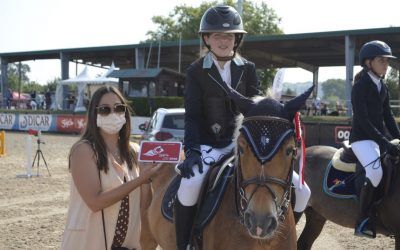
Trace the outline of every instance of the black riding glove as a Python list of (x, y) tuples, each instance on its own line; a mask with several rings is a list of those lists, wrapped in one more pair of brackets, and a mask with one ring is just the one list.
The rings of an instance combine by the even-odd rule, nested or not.
[(194, 175), (193, 168), (196, 164), (198, 166), (200, 174), (201, 173), (203, 173), (203, 168), (201, 154), (199, 151), (195, 150), (190, 150), (186, 152), (186, 158), (183, 163), (178, 166), (178, 168), (180, 171), (180, 175), (184, 178), (190, 179), (191, 175), (193, 177)]
[(400, 148), (398, 146), (391, 143), (388, 143), (387, 147), (387, 151), (391, 156), (395, 156), (395, 157), (400, 155)]

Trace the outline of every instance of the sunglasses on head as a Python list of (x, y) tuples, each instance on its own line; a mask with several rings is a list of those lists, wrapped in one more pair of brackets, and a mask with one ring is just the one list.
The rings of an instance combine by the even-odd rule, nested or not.
[(122, 104), (115, 104), (113, 108), (107, 105), (104, 105), (96, 107), (98, 114), (105, 116), (109, 115), (112, 111), (113, 109), (113, 112), (119, 114), (123, 114), (125, 113), (127, 108), (126, 105)]

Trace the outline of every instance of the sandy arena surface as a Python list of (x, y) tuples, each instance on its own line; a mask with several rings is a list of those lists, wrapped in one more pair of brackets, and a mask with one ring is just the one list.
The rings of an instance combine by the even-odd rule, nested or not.
[[(26, 134), (22, 133), (6, 132), (6, 156), (0, 158), (0, 249), (59, 249), (66, 216), (69, 196), (69, 176), (67, 168), (67, 155), (72, 144), (77, 140), (79, 136), (46, 134), (42, 136), (46, 144), (40, 146), (47, 162), (51, 177), (42, 161), (39, 168), (40, 177), (24, 178), (17, 178), (16, 175), (26, 173), (26, 158), (25, 154)], [(374, 240), (353, 237), (353, 229), (344, 228), (328, 222), (321, 235), (317, 240), (313, 249), (394, 249), (394, 240), (380, 235)], [(298, 234), (305, 223), (303, 218), (298, 227)], [(33, 157), (36, 150), (36, 140), (33, 144)], [(37, 174), (36, 164), (32, 173)]]

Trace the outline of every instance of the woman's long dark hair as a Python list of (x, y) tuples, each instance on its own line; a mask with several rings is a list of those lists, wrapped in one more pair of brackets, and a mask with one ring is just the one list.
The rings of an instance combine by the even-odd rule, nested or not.
[(97, 111), (96, 107), (98, 106), (101, 99), (104, 95), (108, 93), (112, 93), (116, 95), (120, 100), (122, 104), (127, 105), (127, 110), (125, 114), (126, 122), (121, 129), (119, 133), (118, 146), (121, 156), (121, 160), (126, 162), (129, 169), (132, 170), (134, 163), (134, 158), (135, 156), (132, 149), (130, 147), (129, 141), (130, 137), (131, 125), (130, 121), (131, 113), (130, 108), (127, 104), (125, 99), (117, 88), (110, 86), (105, 86), (98, 89), (93, 95), (90, 102), (87, 115), (87, 122), (85, 130), (81, 137), (80, 141), (88, 141), (91, 145), (93, 150), (94, 150), (96, 162), (99, 170), (103, 170), (107, 173), (109, 168), (108, 163), (107, 150), (106, 145), (100, 133), (100, 130), (97, 126)]
[(362, 75), (366, 73), (366, 72), (363, 68), (362, 70), (358, 72), (355, 76), (353, 81), (353, 85), (355, 84), (361, 79)]

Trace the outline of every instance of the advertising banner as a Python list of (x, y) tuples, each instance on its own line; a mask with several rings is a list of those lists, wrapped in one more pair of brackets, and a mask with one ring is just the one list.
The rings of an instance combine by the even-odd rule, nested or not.
[(5, 129), (9, 130), (16, 129), (17, 125), (17, 116), (16, 114), (4, 113), (0, 113), (0, 129)]
[(44, 131), (56, 131), (55, 120), (56, 120), (54, 115), (33, 114), (19, 114), (19, 130), (28, 130), (30, 129)]
[(84, 128), (86, 124), (86, 116), (84, 115), (57, 115), (57, 119), (56, 126), (58, 132), (76, 133), (80, 133)]
[(340, 143), (346, 140), (350, 140), (349, 139), (350, 134), (351, 126), (336, 126), (335, 129), (335, 141), (336, 143)]

